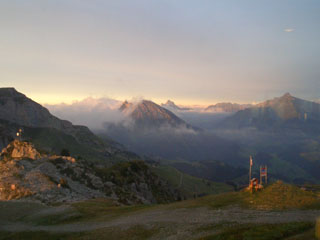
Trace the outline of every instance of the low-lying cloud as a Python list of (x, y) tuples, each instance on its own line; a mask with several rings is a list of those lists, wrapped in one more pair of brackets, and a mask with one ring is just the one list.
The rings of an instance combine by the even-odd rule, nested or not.
[(83, 125), (87, 126), (92, 129), (103, 129), (103, 122), (117, 123), (122, 121), (127, 117), (118, 110), (122, 102), (112, 99), (108, 98), (94, 98), (90, 97), (80, 101), (76, 101), (71, 104), (67, 104), (63, 103), (54, 105), (45, 105), (49, 110), (52, 114), (62, 119), (70, 121), (74, 124), (79, 125)]

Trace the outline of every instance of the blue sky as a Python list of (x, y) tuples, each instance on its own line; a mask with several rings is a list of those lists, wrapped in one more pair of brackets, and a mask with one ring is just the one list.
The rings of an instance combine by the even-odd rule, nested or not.
[(242, 0), (193, 0), (116, 0), (112, 1), (94, 0), (56, 0), (0, 1), (0, 78), (3, 86), (12, 86), (41, 103), (49, 103), (68, 102), (90, 96), (115, 98), (120, 100), (141, 97), (150, 99), (160, 102), (170, 98), (181, 104), (206, 104), (221, 101), (246, 102), (260, 101), (289, 92), (301, 98), (312, 99), (320, 98), (320, 1), (314, 0)]

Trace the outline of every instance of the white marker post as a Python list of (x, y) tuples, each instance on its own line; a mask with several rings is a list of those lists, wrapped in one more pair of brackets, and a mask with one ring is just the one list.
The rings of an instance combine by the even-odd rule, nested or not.
[(249, 165), (250, 163), (249, 172), (249, 185), (250, 187), (251, 177), (252, 167), (253, 163), (252, 156), (250, 156), (250, 161)]

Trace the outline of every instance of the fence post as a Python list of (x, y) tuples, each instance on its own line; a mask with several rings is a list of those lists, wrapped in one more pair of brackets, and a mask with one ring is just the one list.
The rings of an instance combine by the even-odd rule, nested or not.
[(319, 217), (316, 222), (315, 231), (315, 235), (316, 239), (320, 240), (320, 217)]

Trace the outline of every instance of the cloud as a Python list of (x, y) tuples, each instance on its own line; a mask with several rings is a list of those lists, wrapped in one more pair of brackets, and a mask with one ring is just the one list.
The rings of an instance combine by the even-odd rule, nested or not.
[(74, 124), (81, 125), (85, 125), (92, 129), (99, 129), (103, 128), (103, 122), (110, 122), (115, 123), (120, 122), (126, 118), (118, 109), (122, 102), (113, 99), (107, 98), (94, 98), (90, 97), (80, 101), (75, 101), (71, 104), (59, 104), (53, 105), (45, 104), (44, 106), (48, 108), (52, 114), (60, 118), (65, 119), (70, 121)]
[(291, 28), (288, 28), (284, 29), (284, 32), (288, 32), (289, 33), (295, 31), (295, 29)]

